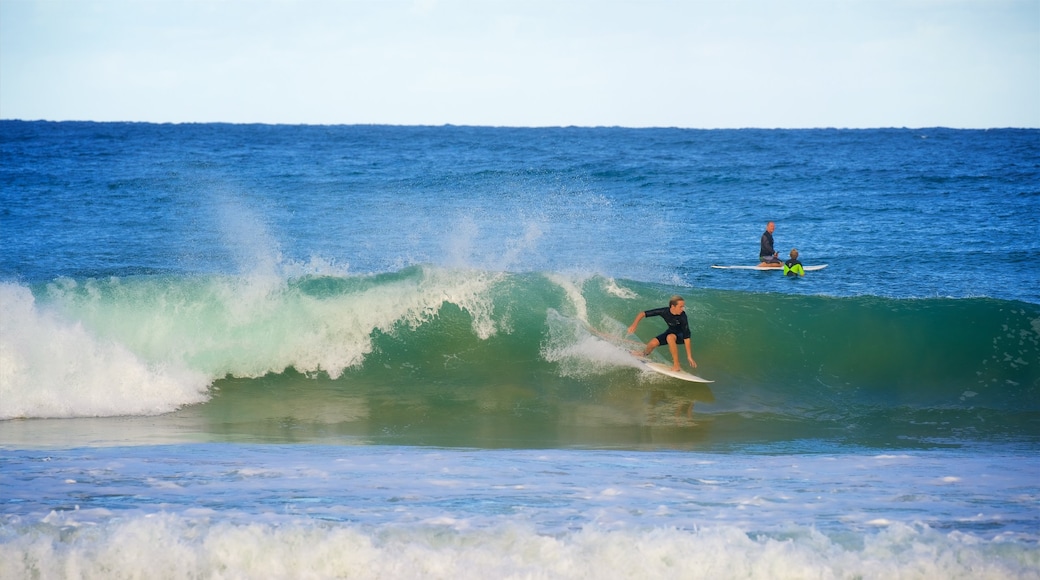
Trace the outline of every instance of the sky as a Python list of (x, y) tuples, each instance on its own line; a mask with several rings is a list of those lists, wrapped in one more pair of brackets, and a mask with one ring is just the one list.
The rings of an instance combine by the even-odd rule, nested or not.
[(685, 127), (689, 128), (1040, 127), (1040, 0), (0, 0), (0, 115), (1, 119), (308, 124)]

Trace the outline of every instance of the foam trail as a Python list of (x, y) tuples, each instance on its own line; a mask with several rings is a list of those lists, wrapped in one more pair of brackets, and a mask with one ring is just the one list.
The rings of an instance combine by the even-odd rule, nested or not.
[(566, 317), (554, 310), (549, 310), (546, 321), (547, 335), (541, 346), (541, 356), (545, 361), (558, 364), (561, 376), (574, 377), (585, 377), (609, 373), (620, 367), (642, 368), (634, 358), (626, 353), (623, 345), (609, 342), (603, 338), (591, 334), (583, 320), (577, 320)]

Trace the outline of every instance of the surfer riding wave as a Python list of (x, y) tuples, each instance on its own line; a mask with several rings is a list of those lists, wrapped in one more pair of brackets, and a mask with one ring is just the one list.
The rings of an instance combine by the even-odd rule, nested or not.
[[(670, 299), (668, 307), (664, 307), (640, 312), (628, 330), (628, 334), (634, 334), (641, 320), (647, 317), (661, 316), (668, 326), (667, 330), (648, 342), (641, 354), (642, 357), (648, 357), (660, 344), (668, 344), (673, 363), (672, 371), (681, 371), (679, 359), (678, 346), (679, 339), (684, 342), (688, 361), (692, 369), (696, 368), (697, 364), (692, 356), (691, 334), (685, 309), (685, 300), (680, 296), (674, 296)], [(635, 354), (639, 355), (638, 350)]]

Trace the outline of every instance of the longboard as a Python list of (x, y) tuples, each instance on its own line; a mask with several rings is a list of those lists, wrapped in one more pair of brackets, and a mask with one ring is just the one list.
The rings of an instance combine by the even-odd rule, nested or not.
[[(732, 266), (720, 265), (713, 265), (710, 267), (717, 269), (733, 269), (746, 270), (769, 271), (775, 270), (780, 271), (784, 270), (782, 266), (775, 266), (771, 267), (761, 266), (731, 265)], [(821, 265), (817, 265), (803, 266), (805, 271), (817, 271), (826, 268), (829, 264), (823, 264)]]
[(684, 371), (676, 371), (672, 370), (671, 366), (658, 362), (654, 362), (642, 357), (632, 354), (642, 365), (648, 369), (667, 376), (686, 381), (702, 383), (712, 383), (715, 382)]

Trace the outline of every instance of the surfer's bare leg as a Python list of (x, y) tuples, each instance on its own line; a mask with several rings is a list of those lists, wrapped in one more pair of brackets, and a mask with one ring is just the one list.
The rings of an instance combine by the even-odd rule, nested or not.
[(776, 253), (772, 256), (760, 256), (761, 263), (760, 261), (759, 267), (781, 268), (784, 265)]
[(668, 334), (667, 339), (669, 348), (673, 361), (673, 371), (680, 371), (681, 369), (679, 361), (677, 342), (677, 336), (674, 334)]
[(649, 342), (647, 344), (643, 352), (642, 356), (647, 357), (661, 344), (656, 337)]

